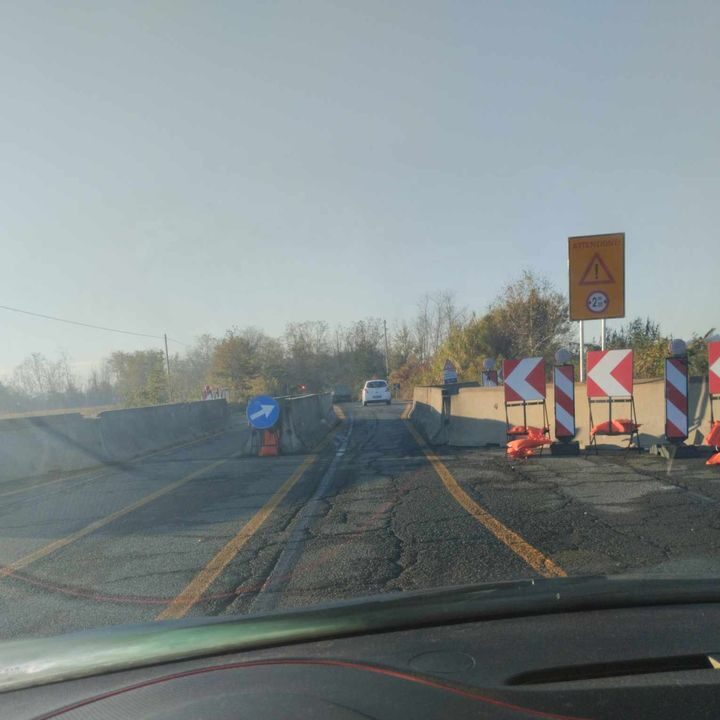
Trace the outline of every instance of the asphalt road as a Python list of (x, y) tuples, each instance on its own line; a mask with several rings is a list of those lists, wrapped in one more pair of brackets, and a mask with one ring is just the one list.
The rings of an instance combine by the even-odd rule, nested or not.
[(511, 464), (499, 449), (429, 449), (402, 415), (404, 404), (363, 408), (356, 403), (342, 406), (346, 418), (312, 455), (271, 458), (239, 458), (240, 433), (236, 431), (146, 457), (126, 466), (61, 478), (40, 478), (0, 485), (0, 639), (48, 635), (91, 627), (211, 614), (260, 612), (370, 594), (479, 582), (546, 576), (643, 572), (720, 576), (720, 473), (699, 459), (667, 463), (659, 458), (629, 452), (577, 458), (538, 458)]

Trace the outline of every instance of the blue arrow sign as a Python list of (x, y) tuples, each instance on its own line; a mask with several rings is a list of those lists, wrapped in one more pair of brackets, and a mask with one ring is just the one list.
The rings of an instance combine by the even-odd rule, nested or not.
[(254, 428), (262, 430), (270, 428), (276, 424), (279, 418), (280, 412), (280, 408), (278, 402), (270, 396), (261, 395), (253, 398), (248, 402), (246, 414), (249, 422)]

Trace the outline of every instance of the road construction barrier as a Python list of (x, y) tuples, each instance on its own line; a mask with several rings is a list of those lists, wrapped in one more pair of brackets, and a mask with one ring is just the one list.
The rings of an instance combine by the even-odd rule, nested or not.
[(712, 341), (708, 343), (708, 389), (710, 400), (711, 424), (715, 423), (715, 414), (714, 405), (716, 401), (720, 402), (720, 341)]
[(576, 433), (575, 412), (574, 368), (572, 364), (555, 365), (553, 374), (554, 386), (555, 437), (559, 440), (566, 440), (574, 438)]
[(209, 435), (227, 428), (229, 414), (227, 403), (223, 400), (213, 400), (106, 411), (92, 418), (76, 413), (16, 418), (0, 420), (0, 482), (45, 474), (72, 472), (110, 463), (125, 462), (146, 454)]
[[(641, 449), (633, 392), (633, 351), (624, 349), (601, 351), (587, 351), (587, 387), (588, 409), (591, 427), (590, 444), (597, 453), (598, 447), (597, 440), (598, 436), (628, 436), (628, 449), (634, 442), (637, 449)], [(628, 404), (631, 417), (619, 419), (613, 418), (613, 404)], [(592, 406), (606, 405), (608, 413), (608, 420), (596, 424)]]
[(665, 435), (668, 441), (675, 444), (681, 444), (688, 438), (689, 430), (688, 416), (689, 406), (688, 360), (686, 355), (681, 357), (667, 357), (665, 363)]
[[(545, 366), (543, 357), (535, 357), (516, 360), (504, 360), (502, 365), (506, 427), (506, 439), (508, 443), (522, 437), (545, 437), (549, 440), (549, 422), (546, 403)], [(528, 426), (528, 407), (534, 408), (541, 411), (541, 427)], [(522, 408), (522, 425), (512, 425), (510, 421), (510, 413)]]
[(279, 455), (279, 449), (280, 435), (278, 431), (270, 429), (263, 431), (262, 442), (258, 453), (260, 457), (277, 456)]

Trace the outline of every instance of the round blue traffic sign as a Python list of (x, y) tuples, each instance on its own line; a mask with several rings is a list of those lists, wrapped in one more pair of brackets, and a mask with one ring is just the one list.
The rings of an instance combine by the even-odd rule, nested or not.
[(254, 428), (262, 430), (271, 428), (277, 423), (280, 413), (280, 408), (278, 403), (274, 398), (264, 395), (254, 397), (250, 400), (247, 406), (247, 417), (249, 422)]

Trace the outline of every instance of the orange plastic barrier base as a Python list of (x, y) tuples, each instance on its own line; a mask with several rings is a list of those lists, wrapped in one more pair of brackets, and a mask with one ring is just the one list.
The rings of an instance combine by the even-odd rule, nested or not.
[(259, 454), (260, 457), (279, 456), (279, 434), (271, 430), (265, 430), (263, 434), (263, 439)]
[(713, 454), (706, 462), (706, 465), (720, 465), (720, 452)]
[(534, 449), (542, 446), (551, 442), (550, 438), (539, 435), (534, 435), (507, 442), (507, 453), (510, 457), (523, 459), (534, 455)]
[(616, 420), (602, 422), (594, 426), (591, 431), (591, 435), (605, 435), (628, 434), (636, 432), (641, 425), (636, 423), (629, 419), (614, 419)]
[(708, 445), (717, 447), (720, 446), (720, 421), (715, 421), (712, 426), (710, 431), (705, 439), (705, 444)]

